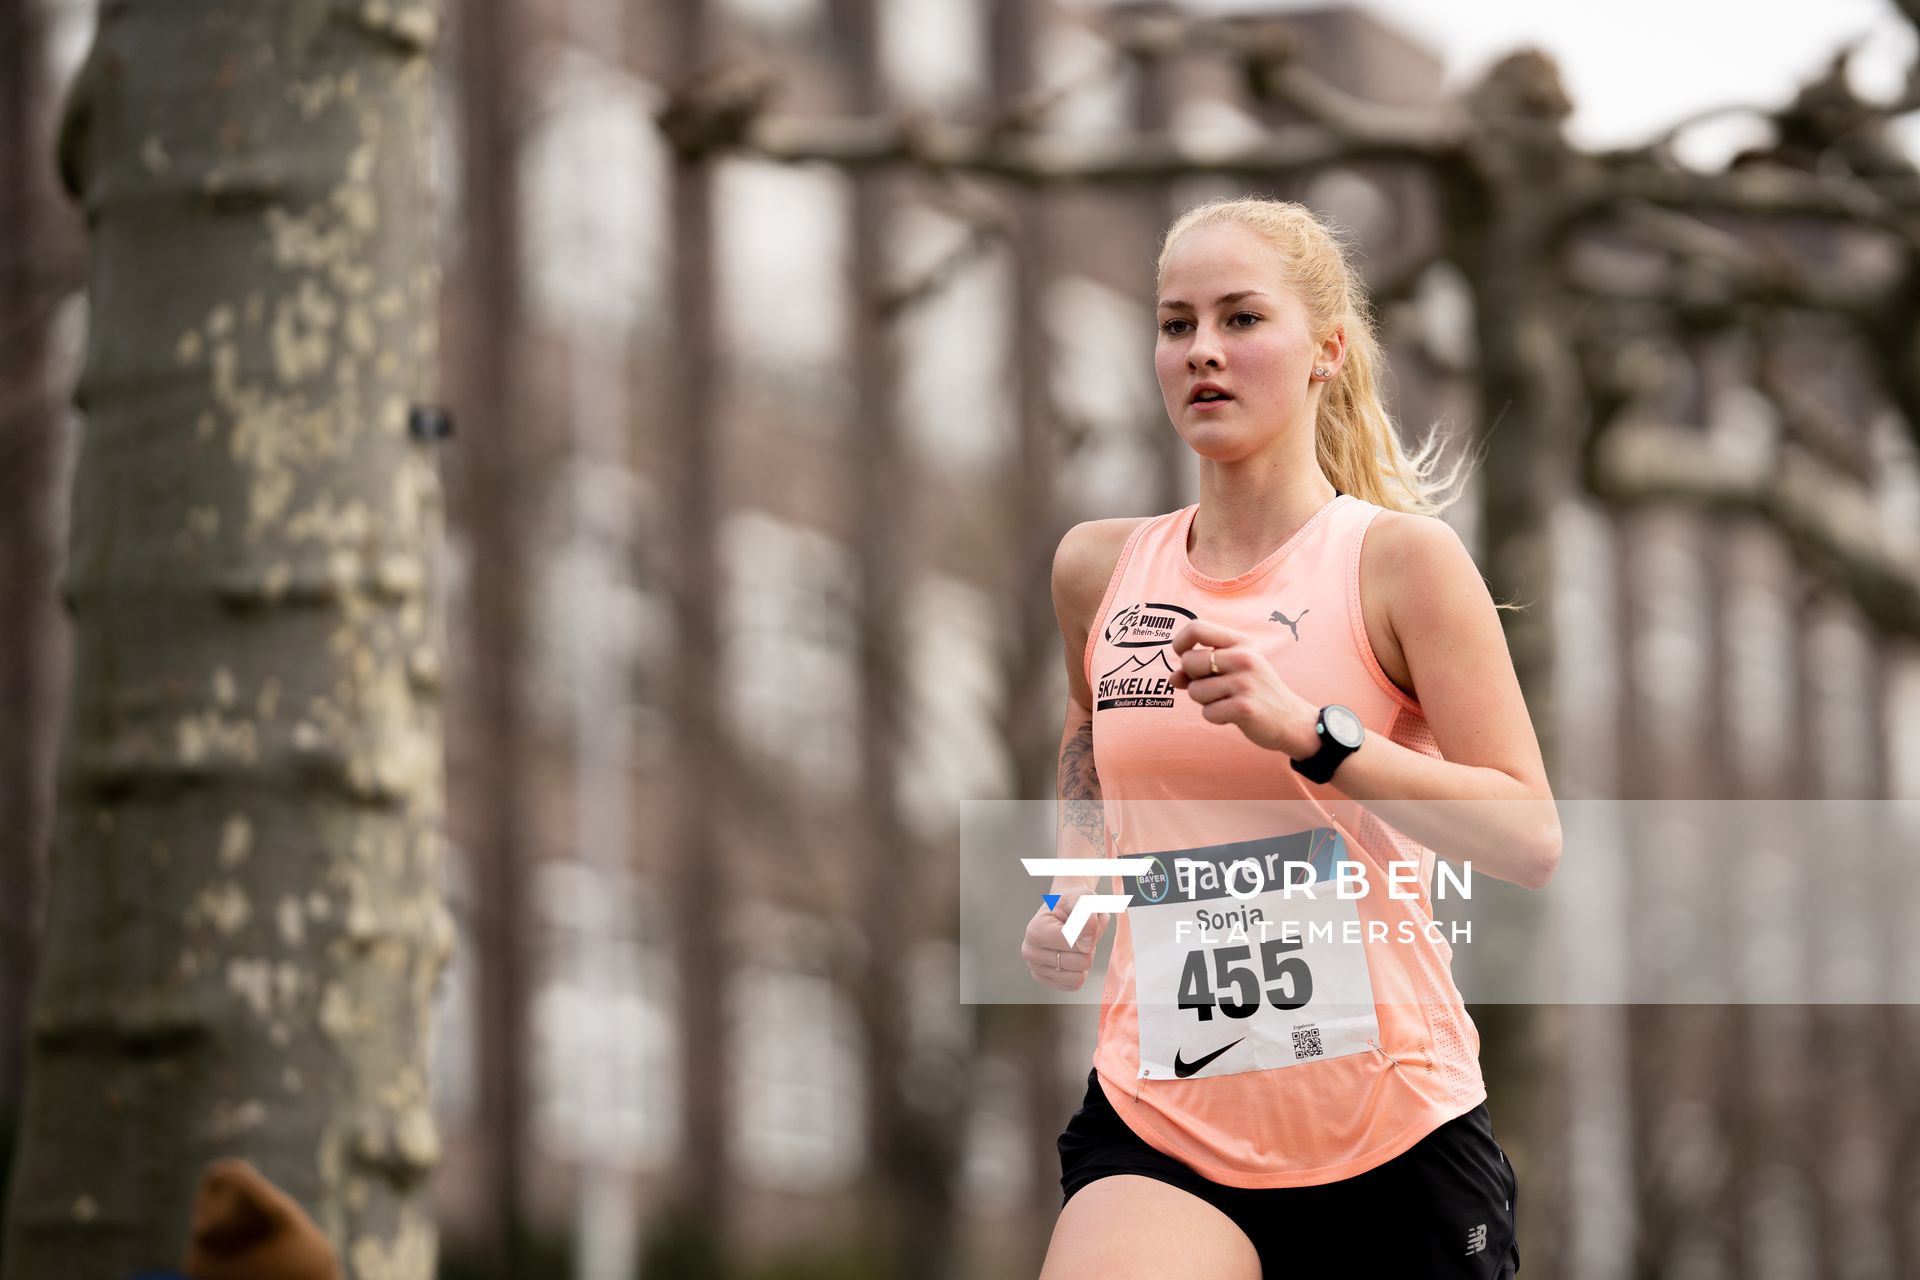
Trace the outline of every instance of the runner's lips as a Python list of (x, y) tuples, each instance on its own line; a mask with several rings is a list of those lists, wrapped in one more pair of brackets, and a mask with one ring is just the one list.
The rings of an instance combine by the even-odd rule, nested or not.
[(1194, 386), (1190, 391), (1188, 404), (1214, 403), (1219, 401), (1200, 401), (1201, 394), (1209, 392), (1217, 393), (1222, 401), (1232, 399), (1231, 393), (1218, 384), (1210, 382), (1202, 382)]

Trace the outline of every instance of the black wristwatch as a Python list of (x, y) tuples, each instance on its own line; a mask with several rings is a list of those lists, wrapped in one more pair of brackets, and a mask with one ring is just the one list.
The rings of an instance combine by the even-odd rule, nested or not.
[(1320, 708), (1316, 723), (1319, 740), (1318, 750), (1306, 759), (1291, 759), (1292, 768), (1313, 782), (1323, 784), (1329, 782), (1340, 763), (1359, 748), (1364, 738), (1364, 730), (1359, 717), (1351, 710), (1342, 704), (1329, 704)]

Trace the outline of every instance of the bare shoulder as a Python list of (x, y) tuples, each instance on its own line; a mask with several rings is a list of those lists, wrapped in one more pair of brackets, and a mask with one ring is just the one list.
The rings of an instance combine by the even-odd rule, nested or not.
[(1092, 693), (1082, 662), (1091, 625), (1130, 534), (1149, 517), (1123, 517), (1082, 522), (1069, 529), (1059, 543), (1052, 566), (1052, 593), (1063, 644), (1063, 654), (1071, 695), (1084, 709), (1093, 707)]
[(1149, 517), (1122, 517), (1085, 521), (1071, 527), (1062, 538), (1054, 556), (1052, 579), (1055, 608), (1063, 629), (1073, 625), (1083, 637), (1089, 628), (1130, 534)]
[(1373, 522), (1363, 552), (1363, 559), (1371, 558), (1382, 567), (1392, 571), (1409, 567), (1431, 567), (1433, 557), (1453, 558), (1471, 565), (1471, 557), (1455, 529), (1445, 520), (1437, 516), (1383, 509)]
[(1499, 770), (1521, 782), (1536, 797), (1551, 798), (1540, 748), (1489, 586), (1455, 529), (1439, 518), (1396, 513), (1375, 519), (1382, 537), (1377, 548), (1371, 535), (1363, 546), (1363, 580), (1368, 558), (1378, 552), (1380, 595), (1399, 659), (1418, 693), (1419, 704), (1444, 760)]
[(1404, 692), (1418, 700), (1412, 667), (1402, 638), (1407, 627), (1432, 607), (1436, 596), (1453, 598), (1457, 604), (1477, 595), (1491, 601), (1478, 570), (1459, 535), (1445, 520), (1432, 516), (1384, 509), (1373, 521), (1363, 542), (1360, 567), (1362, 610), (1370, 644), (1384, 673)]

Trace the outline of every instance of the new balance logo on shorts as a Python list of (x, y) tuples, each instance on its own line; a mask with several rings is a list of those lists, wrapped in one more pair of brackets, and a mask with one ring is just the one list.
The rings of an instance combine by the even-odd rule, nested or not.
[(1475, 1226), (1468, 1232), (1466, 1254), (1471, 1255), (1484, 1252), (1487, 1246), (1488, 1232), (1487, 1225), (1483, 1223)]

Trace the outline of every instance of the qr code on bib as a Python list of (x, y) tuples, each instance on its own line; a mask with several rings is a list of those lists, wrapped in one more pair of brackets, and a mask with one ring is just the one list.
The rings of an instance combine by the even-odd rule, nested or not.
[(1297, 1060), (1323, 1056), (1324, 1051), (1319, 1027), (1303, 1026), (1294, 1028), (1292, 1035), (1294, 1053)]

